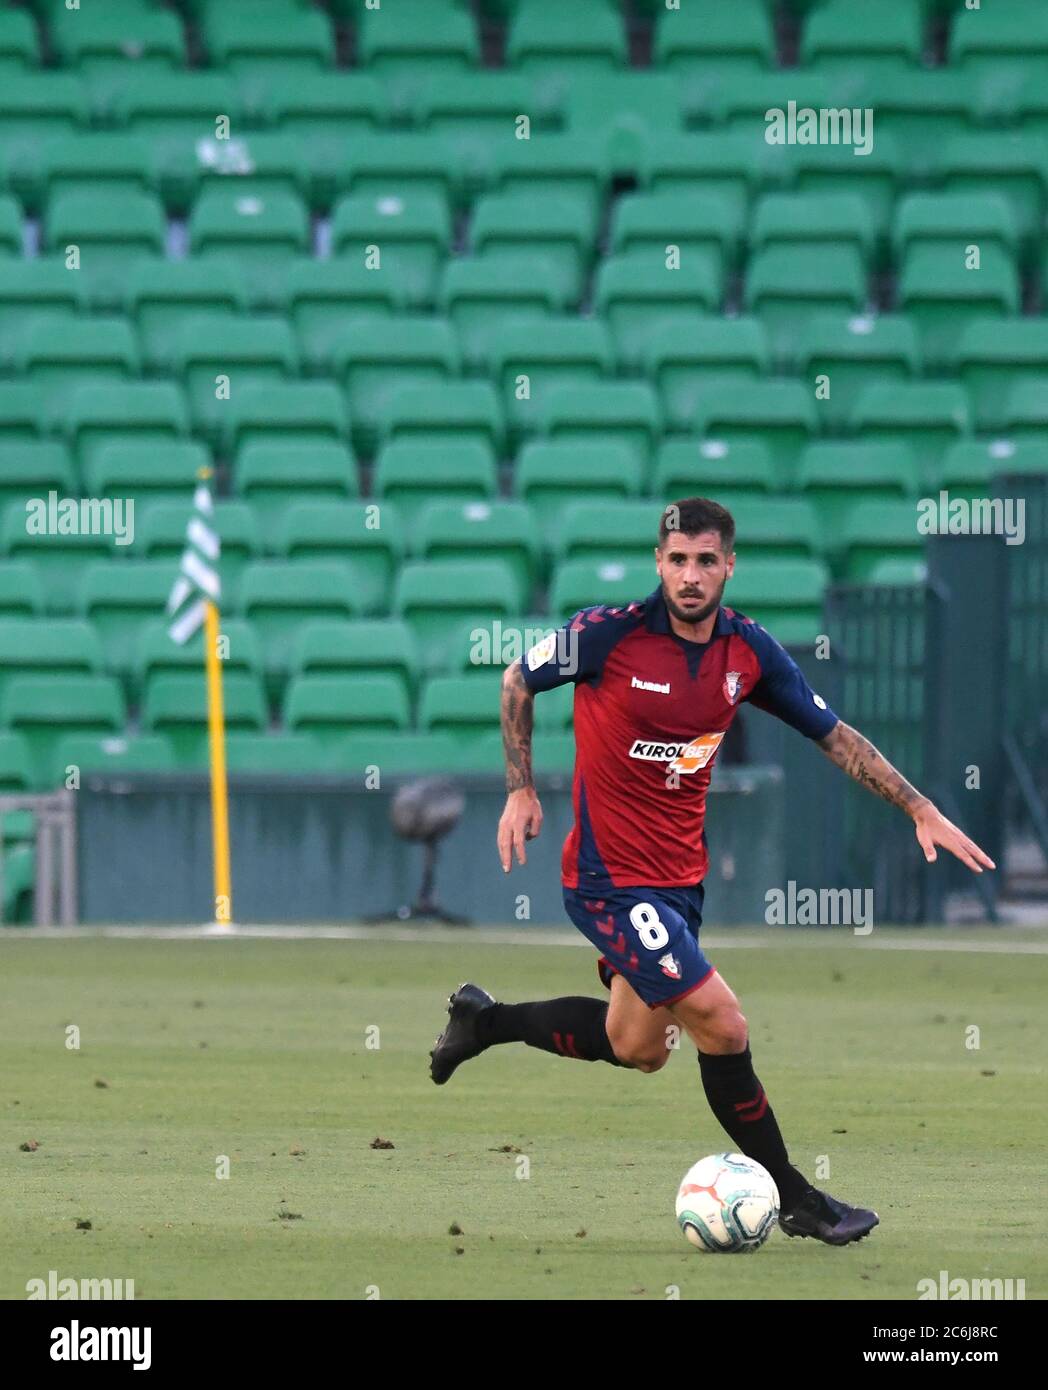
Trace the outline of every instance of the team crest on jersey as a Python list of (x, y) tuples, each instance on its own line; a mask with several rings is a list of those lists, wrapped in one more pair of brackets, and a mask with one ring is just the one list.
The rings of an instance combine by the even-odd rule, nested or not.
[(731, 671), (726, 673), (723, 685), (723, 691), (728, 704), (735, 705), (741, 691), (742, 673), (735, 671)]
[(659, 959), (658, 963), (664, 975), (673, 980), (678, 981), (681, 979), (681, 968), (679, 962), (671, 953), (667, 953)]

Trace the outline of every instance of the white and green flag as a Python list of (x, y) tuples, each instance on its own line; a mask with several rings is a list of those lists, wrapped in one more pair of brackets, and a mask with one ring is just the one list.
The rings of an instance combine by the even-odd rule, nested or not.
[(220, 595), (220, 581), (217, 567), (220, 555), (220, 542), (214, 523), (214, 509), (210, 490), (205, 482), (199, 482), (195, 490), (193, 504), (194, 509), (187, 526), (186, 548), (181, 559), (179, 575), (174, 585), (166, 607), (167, 616), (173, 618), (168, 635), (181, 646), (199, 630), (205, 619), (207, 600), (218, 603)]

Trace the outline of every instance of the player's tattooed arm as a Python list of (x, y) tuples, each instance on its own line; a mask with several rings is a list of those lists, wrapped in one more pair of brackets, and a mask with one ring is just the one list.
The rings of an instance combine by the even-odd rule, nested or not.
[(840, 720), (828, 736), (819, 741), (819, 745), (829, 758), (862, 785), (904, 811), (913, 819), (918, 840), (928, 862), (936, 862), (936, 845), (946, 849), (974, 872), (981, 873), (984, 867), (992, 869), (996, 866), (989, 856), (941, 813), (935, 805), (908, 782), (867, 739)]
[(507, 778), (507, 792), (532, 785), (531, 752), (534, 696), (524, 681), (519, 660), (507, 668), (502, 680), (501, 723)]
[(497, 842), (500, 861), (504, 872), (509, 872), (515, 851), (518, 864), (526, 863), (525, 841), (536, 837), (541, 829), (542, 810), (532, 782), (531, 751), (534, 697), (524, 681), (519, 660), (507, 668), (502, 680), (501, 721), (507, 773), (507, 802), (498, 826)]
[(858, 782), (913, 817), (921, 805), (931, 803), (897, 771), (870, 742), (856, 730), (839, 720), (829, 735), (819, 741), (819, 745), (830, 759)]

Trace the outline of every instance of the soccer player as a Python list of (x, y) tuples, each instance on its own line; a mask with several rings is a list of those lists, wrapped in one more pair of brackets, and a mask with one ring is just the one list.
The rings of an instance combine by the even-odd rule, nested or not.
[(796, 664), (764, 628), (721, 603), (735, 564), (733, 519), (726, 509), (708, 499), (692, 498), (669, 505), (662, 515), (654, 561), (661, 585), (643, 601), (587, 608), (509, 667), (503, 679), (502, 712), (508, 795), (496, 837), (503, 871), (526, 861), (525, 842), (539, 834), (543, 816), (530, 774), (534, 696), (542, 691), (574, 681), (574, 824), (561, 854), (564, 904), (571, 920), (601, 953), (597, 969), (611, 1002), (580, 996), (517, 1004), (499, 1003), (476, 984), (465, 983), (449, 998), (449, 1021), (431, 1053), (431, 1078), (443, 1085), (461, 1063), (493, 1045), (518, 1041), (560, 1056), (656, 1072), (669, 1060), (668, 1030), (675, 1022), (696, 1044), (705, 1098), (737, 1149), (765, 1166), (780, 1193), (780, 1225), (786, 1233), (841, 1246), (869, 1234), (879, 1217), (818, 1190), (791, 1163), (775, 1114), (753, 1068), (747, 1024), (735, 995), (698, 944), (708, 858), (703, 827), (707, 792), (717, 749), (743, 700), (771, 713), (811, 739), (845, 772), (910, 816), (926, 860), (934, 862), (939, 845), (978, 873), (995, 864), (810, 688)]

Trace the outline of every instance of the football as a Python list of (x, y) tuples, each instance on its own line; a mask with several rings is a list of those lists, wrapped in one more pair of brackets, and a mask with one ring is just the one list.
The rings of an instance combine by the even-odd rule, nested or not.
[(676, 1220), (687, 1239), (700, 1250), (732, 1253), (756, 1250), (763, 1244), (774, 1227), (779, 1211), (779, 1195), (775, 1182), (762, 1165), (739, 1153), (723, 1153), (707, 1156), (693, 1165), (682, 1178), (676, 1198)]

